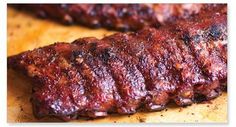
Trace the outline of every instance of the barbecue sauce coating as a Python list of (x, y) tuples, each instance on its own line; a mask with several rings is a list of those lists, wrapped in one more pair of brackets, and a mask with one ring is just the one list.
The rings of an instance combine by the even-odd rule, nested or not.
[(145, 109), (151, 111), (161, 110), (165, 108), (168, 102), (172, 101), (181, 106), (185, 106), (199, 101), (212, 99), (220, 95), (227, 81), (227, 16), (226, 12), (222, 10), (220, 12), (215, 10), (209, 14), (195, 16), (189, 19), (178, 20), (175, 24), (164, 26), (159, 29), (151, 28), (144, 29), (137, 32), (123, 33), (119, 33), (99, 39), (93, 38), (84, 38), (78, 39), (71, 43), (58, 43), (22, 53), (14, 56), (8, 57), (8, 67), (21, 71), (33, 80), (33, 88), (32, 101), (34, 113), (37, 117), (52, 116), (65, 120), (76, 119), (80, 116), (95, 117), (102, 117), (106, 116), (110, 113), (129, 114), (133, 114), (139, 109)]

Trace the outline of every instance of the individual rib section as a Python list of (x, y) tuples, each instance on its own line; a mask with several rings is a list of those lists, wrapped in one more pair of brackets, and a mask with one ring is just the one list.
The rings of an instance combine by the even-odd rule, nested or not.
[(108, 111), (112, 110), (114, 108), (115, 102), (114, 95), (116, 91), (115, 88), (115, 82), (112, 77), (108, 71), (107, 67), (97, 58), (99, 57), (94, 57), (90, 52), (90, 48), (88, 43), (91, 43), (91, 45), (96, 44), (97, 39), (93, 38), (86, 38), (88, 39), (83, 39), (75, 41), (76, 45), (77, 45), (77, 49), (72, 50), (71, 56), (70, 58), (72, 63), (75, 63), (76, 68), (79, 68), (81, 74), (86, 81), (86, 86), (88, 102), (86, 106), (87, 107), (85, 111), (84, 111), (79, 114), (84, 114), (85, 116), (94, 117), (106, 116)]
[[(187, 87), (183, 88), (181, 86), (178, 90), (180, 94), (183, 98), (191, 98), (193, 102), (194, 101), (196, 100), (194, 99), (196, 95), (195, 88), (197, 86), (207, 84), (207, 76), (203, 73), (201, 69), (198, 65), (193, 55), (188, 46), (186, 46), (184, 42), (179, 40), (176, 40), (175, 42), (176, 46), (180, 49), (177, 49), (175, 55), (173, 53), (173, 56), (176, 62), (174, 65), (176, 68), (176, 69), (180, 71), (180, 74), (182, 78), (182, 83), (185, 85), (182, 85)], [(186, 91), (185, 92), (185, 88), (186, 90), (190, 89), (191, 91), (192, 92)], [(180, 97), (179, 100), (181, 100)]]

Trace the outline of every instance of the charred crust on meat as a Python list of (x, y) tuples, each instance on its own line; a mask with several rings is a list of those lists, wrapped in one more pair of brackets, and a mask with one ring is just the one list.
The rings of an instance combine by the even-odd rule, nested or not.
[[(191, 38), (189, 34), (185, 32), (182, 36), (183, 41), (187, 46), (191, 40)], [(195, 41), (195, 38), (194, 39)]]
[[(111, 113), (128, 114), (132, 114), (141, 108), (151, 111), (157, 111), (165, 109), (169, 102), (173, 102), (180, 106), (186, 106), (196, 102), (200, 102), (213, 99), (221, 94), (221, 93), (227, 86), (227, 47), (226, 14), (215, 15), (215, 9), (203, 15), (195, 15), (193, 19), (178, 20), (176, 23), (169, 26), (164, 26), (159, 29), (153, 28), (146, 28), (134, 33), (120, 33), (108, 36), (102, 39), (90, 38), (84, 38), (78, 39), (71, 43), (58, 43), (29, 51), (13, 56), (8, 57), (7, 61), (8, 67), (20, 71), (32, 79), (33, 90), (32, 95), (32, 101), (34, 114), (38, 117), (51, 116), (59, 118), (63, 120), (78, 119), (80, 116), (93, 118), (100, 117), (104, 117)], [(140, 13), (153, 13), (148, 10), (142, 10), (137, 4), (132, 8), (139, 9)], [(72, 8), (62, 7), (68, 11)], [(96, 12), (91, 15), (97, 15)]]
[(112, 55), (110, 51), (112, 49), (105, 48), (107, 49), (102, 50), (100, 54), (99, 55), (99, 56), (103, 62), (107, 63), (110, 58), (111, 56), (112, 58)]
[(210, 28), (209, 33), (211, 37), (215, 40), (216, 40), (220, 37), (222, 33), (221, 30), (221, 26), (217, 25), (212, 25)]

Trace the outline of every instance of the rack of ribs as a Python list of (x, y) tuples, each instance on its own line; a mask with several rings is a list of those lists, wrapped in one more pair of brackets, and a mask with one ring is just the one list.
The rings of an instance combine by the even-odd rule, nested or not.
[(61, 22), (65, 24), (73, 24), (77, 23), (85, 25), (91, 27), (105, 27), (110, 29), (125, 30), (139, 30), (145, 27), (158, 27), (161, 25), (176, 21), (176, 19), (187, 18), (206, 10), (211, 10), (215, 8), (221, 9), (226, 7), (225, 4), (27, 4), (19, 4), (14, 6), (25, 9), (40, 16), (40, 17), (53, 19), (57, 21)]
[(82, 116), (89, 117), (104, 117), (111, 113), (126, 114), (133, 114), (139, 109), (151, 111), (156, 111), (164, 109), (169, 102), (174, 102), (179, 106), (186, 106), (196, 102), (212, 99), (220, 95), (222, 91), (226, 89), (227, 75), (227, 13), (212, 12), (194, 16), (188, 19), (179, 20), (174, 24), (157, 28), (148, 28), (135, 32), (119, 33), (99, 39), (92, 37), (78, 39), (71, 43), (65, 43), (61, 42), (29, 51), (24, 52), (17, 55), (8, 57), (8, 67), (22, 72), (33, 80), (33, 89), (32, 98), (33, 110), (36, 117), (53, 116), (65, 120), (76, 119)]

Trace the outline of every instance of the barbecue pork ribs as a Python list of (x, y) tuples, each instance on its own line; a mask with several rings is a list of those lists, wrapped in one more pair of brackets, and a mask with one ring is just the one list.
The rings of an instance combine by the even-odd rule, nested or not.
[(65, 24), (72, 24), (77, 23), (85, 25), (91, 27), (104, 27), (112, 29), (123, 30), (139, 30), (145, 27), (158, 27), (161, 25), (176, 21), (176, 19), (182, 19), (191, 17), (193, 15), (206, 12), (214, 10), (222, 10), (226, 9), (226, 4), (29, 4), (17, 5), (13, 5), (19, 8), (22, 8), (36, 14), (41, 17), (45, 18), (49, 18)]
[(226, 86), (227, 76), (227, 14), (223, 12), (216, 12), (212, 13), (206, 13), (203, 15), (194, 16), (186, 20), (179, 20), (174, 24), (162, 27), (158, 29), (152, 28), (147, 28), (137, 32), (123, 33), (119, 33), (99, 39), (91, 37), (78, 39), (71, 43), (58, 43), (22, 53), (14, 56), (8, 57), (8, 67), (22, 72), (33, 80), (33, 88), (32, 101), (34, 114), (38, 117), (53, 116), (65, 120), (75, 119), (80, 116), (95, 117), (107, 116), (108, 113), (131, 114), (135, 113), (139, 109), (144, 109), (150, 111), (156, 111), (164, 109), (169, 102), (174, 102), (180, 106), (190, 105), (195, 102), (212, 99), (218, 96)]

